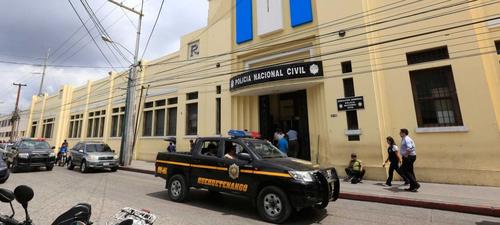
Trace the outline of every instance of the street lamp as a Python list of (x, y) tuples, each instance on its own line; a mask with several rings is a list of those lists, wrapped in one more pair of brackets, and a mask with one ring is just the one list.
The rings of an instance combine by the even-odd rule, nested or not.
[(106, 42), (110, 43), (114, 43), (116, 44), (127, 51), (130, 55), (134, 56), (134, 54), (127, 48), (118, 42), (116, 42), (112, 40), (111, 39), (110, 37), (103, 35), (101, 35), (101, 39)]

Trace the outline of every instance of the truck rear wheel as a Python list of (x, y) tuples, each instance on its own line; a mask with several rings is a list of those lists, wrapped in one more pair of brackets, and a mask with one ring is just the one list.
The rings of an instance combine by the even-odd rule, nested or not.
[(171, 200), (177, 202), (182, 202), (186, 199), (188, 190), (184, 176), (178, 174), (173, 176), (169, 179), (167, 187), (168, 187), (168, 195)]
[(282, 189), (275, 186), (269, 186), (262, 189), (259, 194), (257, 200), (257, 208), (258, 212), (263, 219), (269, 222), (274, 223), (282, 223), (286, 221), (290, 216), (293, 210), (287, 196)]

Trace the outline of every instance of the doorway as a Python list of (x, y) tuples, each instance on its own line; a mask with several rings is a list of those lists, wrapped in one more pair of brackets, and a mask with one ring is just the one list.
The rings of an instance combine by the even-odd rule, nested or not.
[(265, 95), (259, 96), (259, 114), (260, 130), (262, 137), (272, 141), (273, 139), (274, 133), (277, 129), (281, 129), (285, 132), (291, 129), (297, 130), (299, 146), (298, 158), (306, 160), (310, 160), (310, 149), (309, 130), (307, 104), (307, 95), (306, 90), (301, 90), (299, 91), (279, 94)]

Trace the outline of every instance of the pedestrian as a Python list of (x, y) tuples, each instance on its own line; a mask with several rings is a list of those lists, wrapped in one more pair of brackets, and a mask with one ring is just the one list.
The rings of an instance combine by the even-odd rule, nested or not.
[(278, 142), (283, 135), (284, 137), (282, 130), (279, 128), (277, 128), (273, 136), (273, 143), (277, 146), (278, 146)]
[(278, 149), (282, 152), (286, 154), (287, 154), (288, 150), (288, 142), (284, 136), (283, 134), (278, 141)]
[(384, 168), (389, 161), (390, 163), (388, 174), (388, 177), (386, 183), (387, 186), (392, 186), (393, 175), (395, 170), (405, 181), (407, 180), (404, 176), (400, 169), (400, 168), (402, 164), (402, 157), (400, 153), (399, 154), (399, 149), (394, 140), (390, 135), (386, 139), (388, 146), (387, 153), (388, 151), (388, 156), (386, 160), (383, 165)]
[(171, 141), (170, 142), (168, 148), (167, 146), (167, 151), (170, 152), (176, 152), (176, 148), (174, 143)]
[(401, 154), (403, 157), (403, 161), (402, 170), (409, 183), (410, 187), (404, 190), (408, 191), (415, 192), (420, 188), (420, 184), (417, 181), (414, 171), (414, 164), (416, 160), (416, 150), (414, 141), (408, 136), (409, 132), (405, 127), (400, 130), (400, 135), (402, 139), (400, 148)]
[(290, 157), (297, 158), (298, 156), (299, 149), (298, 136), (298, 132), (292, 128), (287, 133), (289, 144), (288, 152), (288, 156)]
[(343, 180), (346, 181), (351, 181), (351, 183), (355, 184), (360, 182), (364, 176), (365, 172), (365, 169), (361, 160), (358, 159), (356, 153), (351, 153), (351, 159), (347, 168), (345, 168), (345, 173), (346, 171), (347, 177)]

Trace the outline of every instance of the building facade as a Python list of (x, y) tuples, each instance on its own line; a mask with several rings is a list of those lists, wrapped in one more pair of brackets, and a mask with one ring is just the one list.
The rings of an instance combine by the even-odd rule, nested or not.
[[(12, 129), (12, 114), (8, 114), (6, 115), (1, 115), (0, 118), (0, 141), (5, 142), (9, 142), (11, 137)], [(26, 133), (26, 127), (27, 129), (29, 111), (27, 110), (21, 110), (19, 113), (19, 120), (17, 120), (17, 125), (16, 125), (18, 129), (16, 129), (14, 136), (18, 138), (21, 137), (25, 137)]]
[[(300, 147), (299, 157), (326, 166), (336, 166), (341, 173), (354, 151), (366, 165), (368, 179), (386, 179), (386, 170), (381, 166), (387, 155), (386, 136), (392, 136), (399, 141), (399, 128), (407, 128), (417, 147), (416, 174), (420, 181), (500, 186), (500, 30), (499, 5), (484, 1), (398, 1), (394, 0), (370, 1), (312, 0), (209, 0), (208, 26), (182, 37), (179, 51), (152, 61), (143, 61), (137, 90), (137, 136), (134, 153), (135, 159), (154, 160), (157, 152), (166, 150), (166, 139), (176, 138), (178, 150), (189, 150), (189, 141), (200, 136), (226, 135), (229, 129), (245, 129), (259, 131), (269, 140), (277, 128), (298, 130)], [(123, 122), (126, 72), (111, 72), (108, 77), (77, 87), (63, 86), (57, 95), (33, 96), (27, 128), (31, 137), (46, 137), (52, 144), (58, 145), (66, 138), (72, 145), (80, 140), (102, 140), (119, 150)]]

